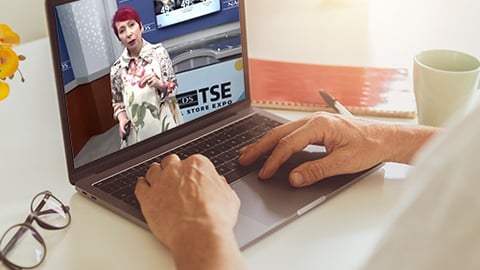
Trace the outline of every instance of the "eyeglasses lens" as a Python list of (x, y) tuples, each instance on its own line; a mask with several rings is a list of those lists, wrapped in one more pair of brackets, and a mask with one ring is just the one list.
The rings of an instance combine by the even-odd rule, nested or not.
[(18, 224), (8, 229), (0, 240), (0, 249), (7, 263), (13, 264), (21, 268), (31, 268), (40, 264), (43, 260), (45, 256), (45, 245), (42, 239), (36, 230), (32, 227), (22, 224)]
[(70, 222), (70, 217), (68, 211), (68, 207), (63, 205), (58, 199), (49, 194), (43, 194), (35, 197), (32, 202), (31, 209), (32, 207), (32, 212), (36, 214), (38, 222), (46, 225), (52, 227), (51, 229), (60, 229), (66, 227)]

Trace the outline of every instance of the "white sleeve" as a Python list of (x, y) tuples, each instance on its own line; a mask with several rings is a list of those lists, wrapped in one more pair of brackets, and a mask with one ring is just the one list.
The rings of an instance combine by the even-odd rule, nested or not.
[(415, 167), (411, 172), (403, 198), (392, 218), (391, 223), (377, 246), (364, 269), (463, 269), (480, 269), (480, 195), (480, 166), (478, 160), (480, 149), (480, 125), (477, 124), (480, 111), (480, 106), (462, 122), (450, 126), (447, 131), (431, 141), (419, 155)]

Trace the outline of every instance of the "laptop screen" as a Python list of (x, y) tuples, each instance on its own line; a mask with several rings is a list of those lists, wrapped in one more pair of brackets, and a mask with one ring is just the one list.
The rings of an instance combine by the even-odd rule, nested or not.
[[(221, 113), (238, 103), (248, 99), (245, 86), (238, 1), (202, 0), (114, 0), (96, 1), (92, 0), (64, 1), (54, 8), (55, 26), (50, 25), (50, 35), (56, 34), (58, 41), (52, 48), (59, 50), (57, 64), (57, 86), (61, 81), (60, 105), (68, 155), (70, 150), (72, 160), (68, 161), (70, 169), (77, 169), (136, 147), (147, 141), (156, 140), (190, 123), (199, 122), (215, 113)], [(122, 7), (128, 7), (137, 13), (143, 27), (142, 37), (145, 41), (139, 57), (130, 57), (128, 46), (123, 44), (112, 27), (112, 20), (117, 10)], [(141, 79), (153, 72), (159, 83), (152, 87)], [(122, 129), (119, 123), (124, 116), (128, 120)]]

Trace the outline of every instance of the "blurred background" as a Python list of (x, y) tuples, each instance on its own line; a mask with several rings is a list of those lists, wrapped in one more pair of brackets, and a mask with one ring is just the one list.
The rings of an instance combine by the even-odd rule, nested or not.
[(16, 32), (21, 36), (21, 41), (22, 43), (46, 37), (47, 35), (47, 29), (45, 15), (44, 0), (13, 1), (9, 0), (0, 0), (0, 23), (8, 24)]
[[(253, 36), (256, 40), (249, 40), (249, 52), (251, 57), (263, 56), (262, 58), (290, 61), (331, 64), (411, 67), (411, 56), (423, 49), (437, 47), (461, 50), (480, 58), (480, 46), (478, 36), (478, 17), (458, 15), (478, 6), (477, 0), (440, 0), (432, 1), (402, 0), (307, 0), (296, 3), (285, 0), (246, 0), (249, 37)], [(44, 0), (15, 1), (7, 0), (0, 0), (0, 23), (7, 23), (22, 37), (22, 43), (46, 37), (48, 33), (45, 20)], [(292, 51), (286, 56), (282, 51), (287, 47)], [(278, 22), (279, 11), (285, 20)], [(292, 5), (288, 10), (280, 7)]]

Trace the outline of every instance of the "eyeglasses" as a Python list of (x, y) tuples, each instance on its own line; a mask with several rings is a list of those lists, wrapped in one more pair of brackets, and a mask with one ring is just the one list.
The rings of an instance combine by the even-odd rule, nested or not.
[(46, 252), (46, 245), (44, 240), (36, 229), (32, 225), (35, 220), (41, 228), (49, 230), (58, 230), (67, 227), (71, 221), (70, 208), (64, 204), (49, 191), (45, 191), (38, 194), (32, 199), (31, 206), (31, 212), (23, 223), (14, 225), (7, 230), (0, 239), (0, 259), (4, 265), (14, 270), (21, 269), (31, 269), (36, 267), (42, 263), (45, 258)]

